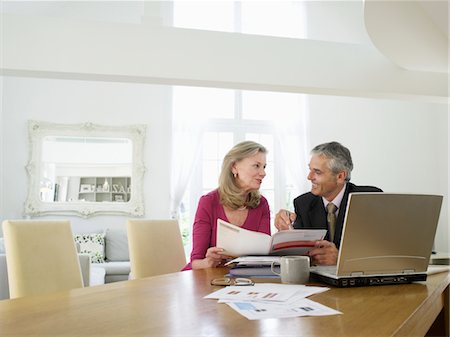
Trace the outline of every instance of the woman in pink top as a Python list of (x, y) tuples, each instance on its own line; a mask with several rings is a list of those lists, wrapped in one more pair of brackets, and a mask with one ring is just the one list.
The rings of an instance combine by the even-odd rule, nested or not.
[(185, 266), (183, 270), (208, 268), (220, 266), (229, 256), (223, 255), (223, 249), (216, 246), (217, 219), (219, 218), (246, 229), (270, 234), (270, 218), (268, 201), (258, 192), (265, 174), (267, 150), (260, 144), (250, 141), (244, 141), (234, 146), (224, 157), (221, 173), (219, 179), (219, 188), (201, 197), (198, 206), (193, 227), (193, 247), (191, 255), (191, 262)]

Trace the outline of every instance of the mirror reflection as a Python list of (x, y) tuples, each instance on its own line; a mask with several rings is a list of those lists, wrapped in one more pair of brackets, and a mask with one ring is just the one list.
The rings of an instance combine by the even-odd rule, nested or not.
[(28, 191), (24, 213), (28, 216), (41, 216), (51, 214), (80, 216), (85, 218), (97, 215), (119, 215), (144, 216), (143, 185), (145, 169), (143, 153), (146, 134), (146, 125), (130, 125), (114, 126), (89, 123), (77, 124), (60, 124), (30, 120), (28, 123), (30, 158), (26, 167), (28, 178)]
[(39, 196), (40, 200), (47, 203), (62, 202), (129, 202), (131, 198), (132, 188), (132, 141), (127, 138), (66, 136), (50, 136), (43, 137), (42, 144)]

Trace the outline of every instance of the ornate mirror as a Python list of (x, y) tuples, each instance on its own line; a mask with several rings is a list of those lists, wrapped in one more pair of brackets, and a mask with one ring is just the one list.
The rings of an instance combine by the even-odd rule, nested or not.
[(85, 217), (101, 214), (124, 214), (141, 217), (144, 213), (143, 190), (143, 178), (145, 171), (143, 160), (143, 147), (146, 129), (146, 125), (116, 126), (106, 126), (89, 123), (72, 125), (58, 124), (36, 121), (29, 121), (30, 160), (26, 167), (29, 178), (28, 195), (25, 207), (25, 214), (35, 216), (51, 214), (74, 215)]

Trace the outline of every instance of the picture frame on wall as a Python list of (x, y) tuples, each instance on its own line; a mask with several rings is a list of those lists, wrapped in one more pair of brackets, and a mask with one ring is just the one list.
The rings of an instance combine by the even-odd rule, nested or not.
[(81, 184), (80, 187), (80, 193), (85, 193), (92, 192), (92, 186), (89, 184)]

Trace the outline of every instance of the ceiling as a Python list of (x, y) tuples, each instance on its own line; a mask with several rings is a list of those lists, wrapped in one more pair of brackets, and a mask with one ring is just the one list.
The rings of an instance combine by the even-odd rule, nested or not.
[(422, 7), (424, 11), (437, 26), (441, 31), (444, 34), (449, 38), (449, 2), (445, 0), (437, 1), (428, 1), (421, 0), (416, 2)]
[(364, 18), (367, 31), (373, 43), (382, 54), (399, 66), (408, 70), (437, 72), (442, 73), (449, 73), (448, 47), (449, 43), (448, 15), (449, 1), (388, 1), (366, 0), (364, 4)]

